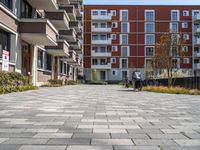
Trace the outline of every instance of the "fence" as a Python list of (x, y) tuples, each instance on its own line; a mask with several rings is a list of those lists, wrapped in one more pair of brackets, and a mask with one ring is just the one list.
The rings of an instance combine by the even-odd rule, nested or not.
[[(173, 84), (174, 86), (178, 86), (186, 88), (194, 89), (198, 88), (196, 89), (200, 89), (200, 77), (187, 77), (185, 78), (173, 78)], [(154, 80), (147, 80), (145, 81), (145, 85), (162, 85), (167, 86), (168, 84), (168, 79), (157, 79), (156, 81)]]

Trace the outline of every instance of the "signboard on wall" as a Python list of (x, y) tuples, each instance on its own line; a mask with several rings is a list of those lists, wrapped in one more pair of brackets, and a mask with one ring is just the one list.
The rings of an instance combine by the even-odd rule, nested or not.
[(2, 71), (9, 71), (9, 51), (5, 50), (3, 50), (2, 59)]

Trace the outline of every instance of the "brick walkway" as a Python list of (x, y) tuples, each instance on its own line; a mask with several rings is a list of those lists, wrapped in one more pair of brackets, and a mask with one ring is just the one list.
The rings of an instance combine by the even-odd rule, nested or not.
[(175, 95), (161, 94), (142, 92), (132, 92), (131, 89), (125, 89), (119, 86), (111, 86), (81, 85), (79, 86), (70, 86), (59, 88), (43, 88), (39, 90), (5, 95), (0, 95), (0, 150), (137, 150), (195, 150), (200, 150), (200, 96), (193, 96)]

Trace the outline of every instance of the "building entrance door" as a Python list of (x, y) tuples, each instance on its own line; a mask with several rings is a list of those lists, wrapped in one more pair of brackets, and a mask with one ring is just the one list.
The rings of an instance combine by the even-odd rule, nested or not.
[(106, 71), (100, 71), (100, 80), (106, 80)]
[(22, 44), (22, 74), (24, 75), (28, 75), (30, 73), (31, 75), (31, 54), (30, 45), (24, 42)]

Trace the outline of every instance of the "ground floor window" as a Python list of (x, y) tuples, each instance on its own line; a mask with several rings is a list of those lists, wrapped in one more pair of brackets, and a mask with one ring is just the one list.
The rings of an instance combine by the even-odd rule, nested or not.
[(45, 63), (46, 61), (45, 65), (45, 69), (48, 70), (52, 70), (52, 56), (49, 54), (47, 53), (45, 54), (46, 58), (45, 56), (46, 60)]
[(2, 57), (3, 50), (11, 51), (10, 50), (10, 33), (7, 32), (1, 29), (0, 30), (0, 60)]
[(68, 64), (64, 63), (64, 74), (67, 74), (67, 65)]
[(59, 63), (60, 69), (59, 70), (61, 75), (63, 72), (63, 61), (61, 61)]
[(45, 51), (41, 49), (38, 49), (38, 57), (37, 64), (38, 68), (51, 71), (52, 69), (52, 56)]
[(43, 63), (44, 59), (43, 50), (39, 49), (38, 49), (38, 60), (37, 64), (38, 68), (44, 69), (43, 68), (43, 67), (44, 61)]

